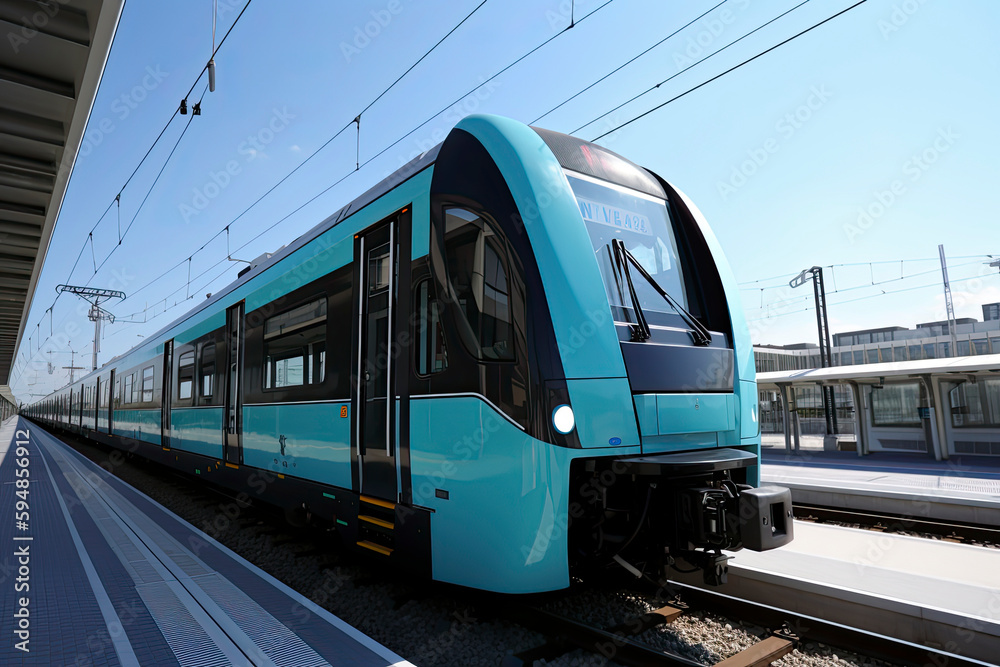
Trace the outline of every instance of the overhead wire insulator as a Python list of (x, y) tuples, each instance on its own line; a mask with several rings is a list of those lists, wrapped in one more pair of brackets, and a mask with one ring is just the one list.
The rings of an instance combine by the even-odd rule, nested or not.
[(213, 4), (212, 39), (212, 54), (208, 63), (207, 67), (209, 83), (209, 91), (214, 93), (216, 86), (216, 73), (214, 57), (216, 46), (215, 42), (216, 38), (216, 28), (218, 12), (217, 4), (217, 0)]

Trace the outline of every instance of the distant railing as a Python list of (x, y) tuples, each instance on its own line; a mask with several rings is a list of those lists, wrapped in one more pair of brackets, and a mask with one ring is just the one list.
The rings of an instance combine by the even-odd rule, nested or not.
[[(761, 432), (765, 434), (784, 434), (783, 414), (780, 409), (762, 409), (760, 411), (760, 420)], [(800, 417), (799, 422), (800, 432), (804, 435), (826, 435), (826, 422), (824, 417)], [(838, 409), (838, 432), (843, 435), (855, 435), (855, 425), (853, 409)]]

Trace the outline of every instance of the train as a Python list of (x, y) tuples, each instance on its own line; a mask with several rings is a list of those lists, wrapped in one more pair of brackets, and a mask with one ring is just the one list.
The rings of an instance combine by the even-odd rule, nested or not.
[(669, 182), (600, 145), (498, 116), (474, 115), (462, 119), (436, 147), (420, 155), (279, 251), (249, 264), (231, 283), (134, 348), (25, 409), (29, 419), (132, 453), (284, 509), (289, 519), (331, 526), (343, 543), (392, 569), (464, 587), (514, 594), (561, 590), (575, 579), (615, 572), (656, 579), (672, 568), (701, 571), (709, 584), (723, 584), (733, 551), (780, 548), (794, 537), (789, 490), (760, 486), (760, 434), (752, 347), (735, 280), (717, 240), (697, 207)]

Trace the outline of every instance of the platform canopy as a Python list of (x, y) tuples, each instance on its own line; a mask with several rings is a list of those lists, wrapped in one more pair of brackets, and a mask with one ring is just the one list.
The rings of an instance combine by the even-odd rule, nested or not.
[(878, 383), (881, 378), (890, 378), (899, 379), (929, 375), (1000, 373), (1000, 354), (947, 358), (839, 366), (825, 368), (757, 373), (757, 384), (762, 387), (804, 383), (835, 384), (852, 381)]
[(123, 0), (0, 0), (0, 205), (0, 384), (8, 384), (15, 354), (28, 326), (26, 321), (53, 230), (77, 156), (122, 9)]

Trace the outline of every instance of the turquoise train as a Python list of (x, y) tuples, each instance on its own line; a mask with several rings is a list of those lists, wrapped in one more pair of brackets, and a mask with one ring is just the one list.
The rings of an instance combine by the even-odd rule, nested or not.
[(284, 508), (290, 518), (332, 525), (345, 543), (393, 567), (444, 582), (509, 594), (565, 589), (573, 577), (623, 568), (636, 576), (663, 576), (665, 567), (700, 568), (709, 584), (724, 582), (731, 551), (780, 547), (793, 537), (790, 497), (787, 489), (759, 487), (760, 445), (753, 352), (734, 279), (717, 240), (694, 204), (668, 182), (601, 146), (494, 115), (464, 118), (439, 146), (415, 159), (292, 243), (240, 272), (238, 279), (127, 353), (26, 409), (30, 418), (136, 454)]

